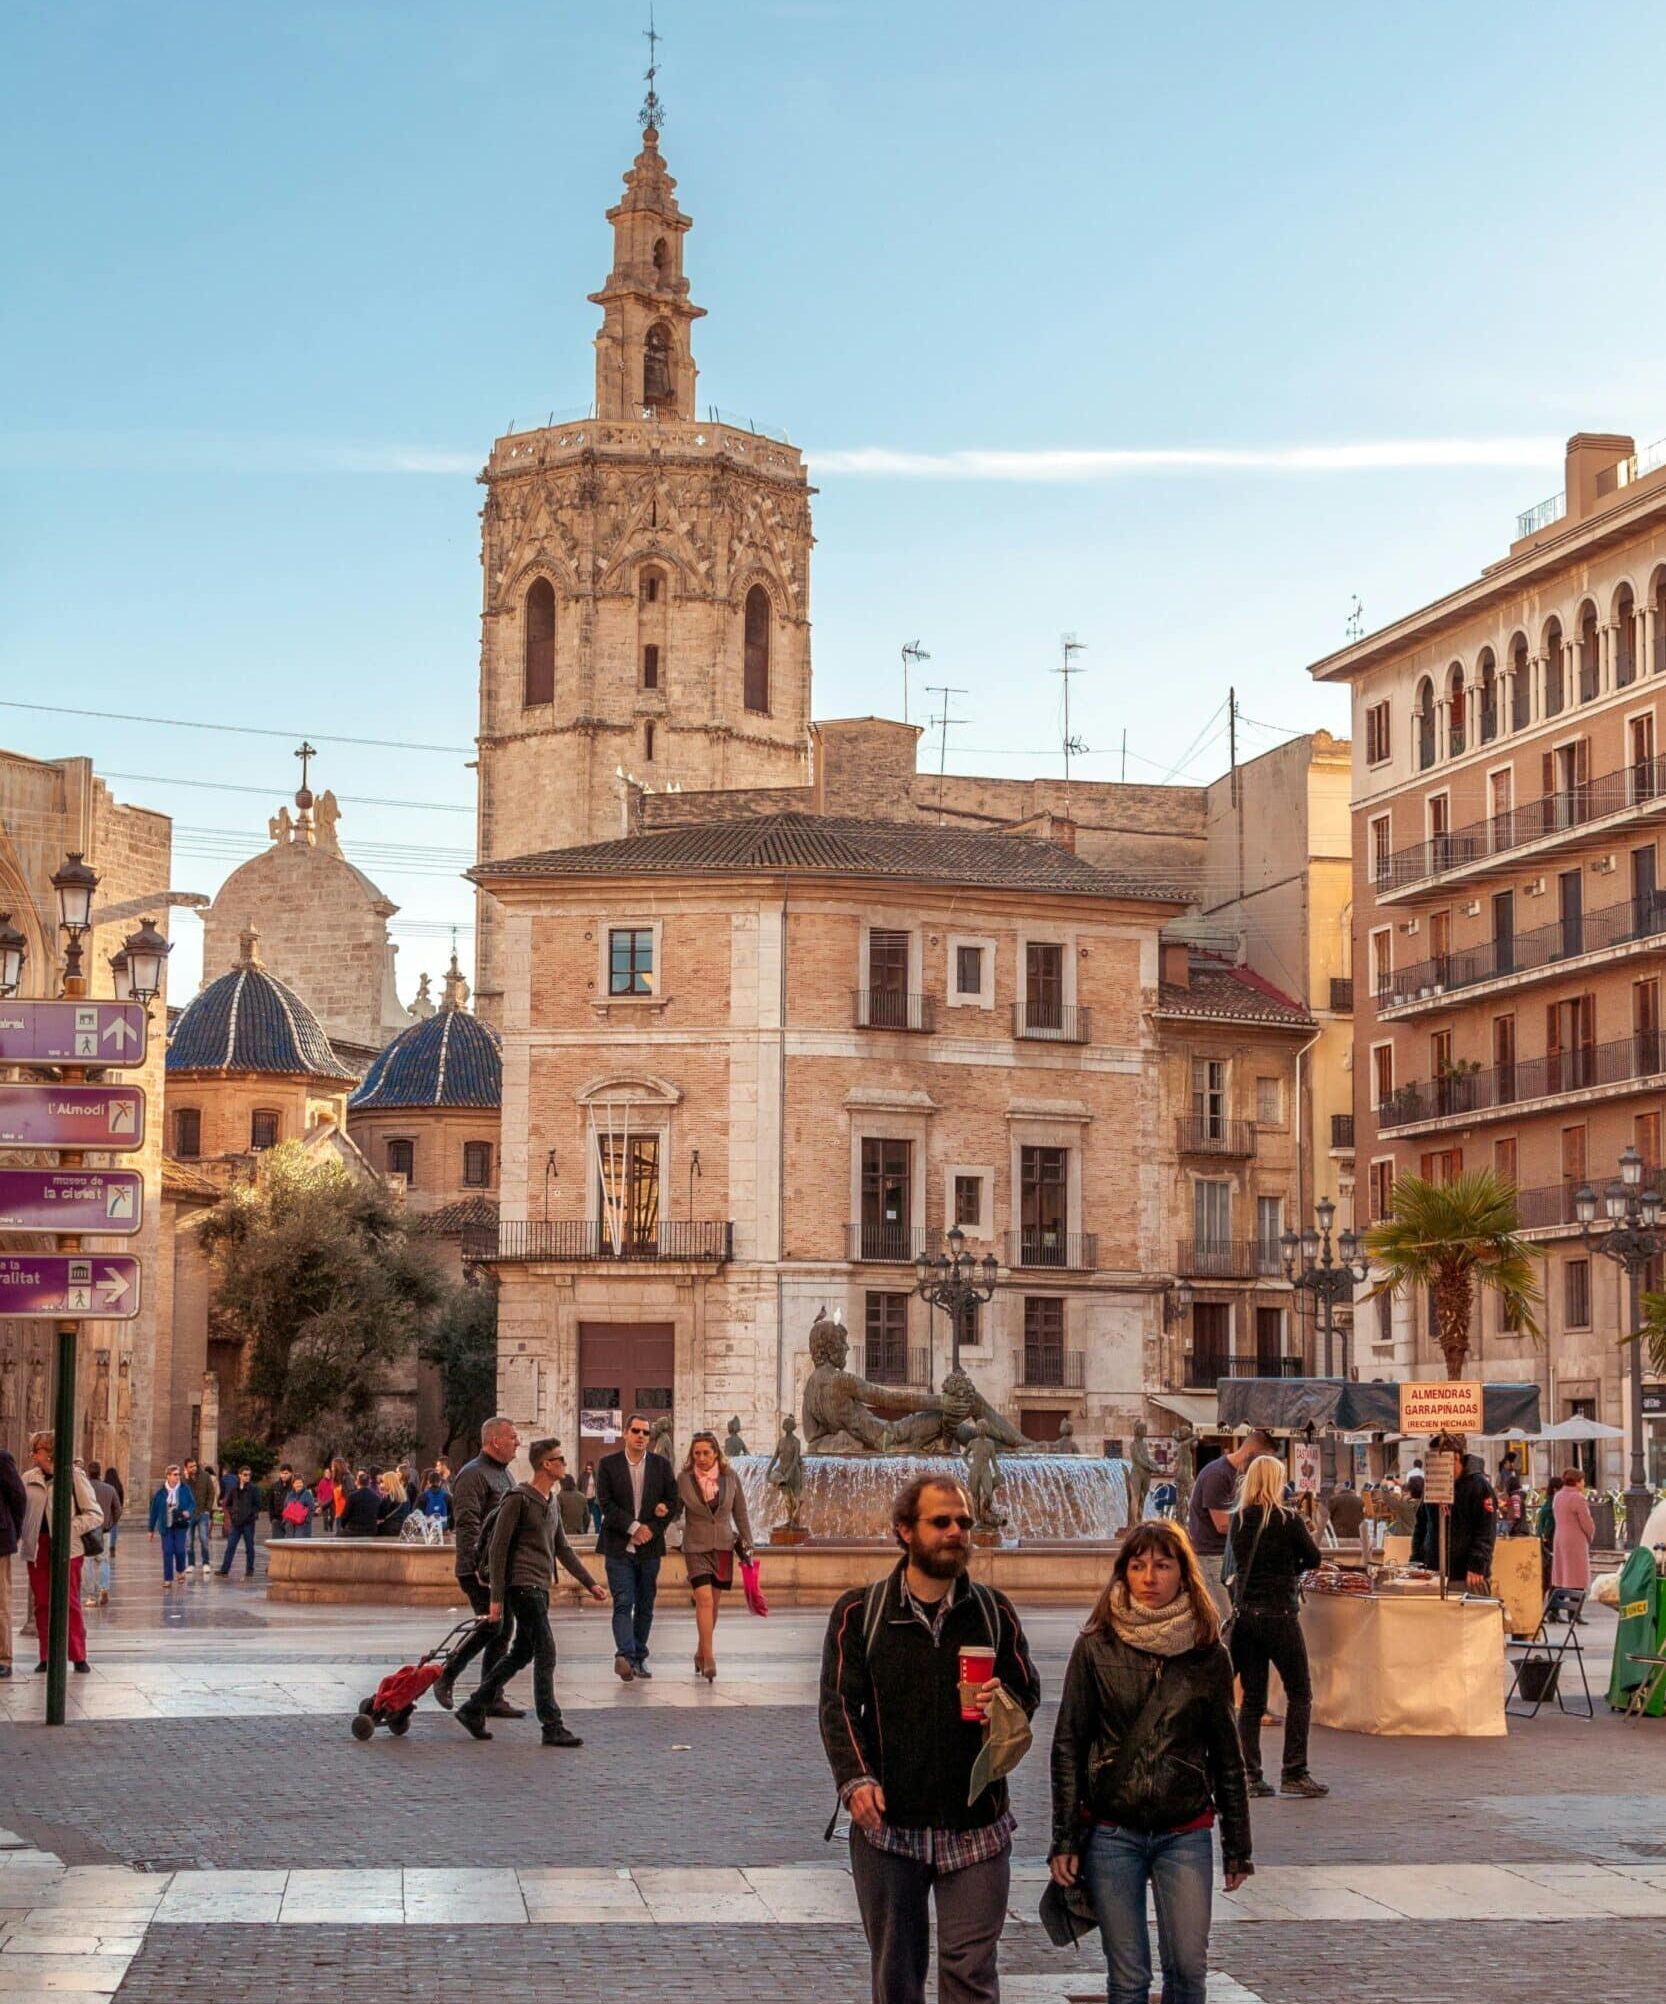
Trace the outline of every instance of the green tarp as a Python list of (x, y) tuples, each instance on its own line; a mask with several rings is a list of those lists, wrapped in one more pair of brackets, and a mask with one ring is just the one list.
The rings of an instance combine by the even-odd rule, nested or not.
[[(1658, 1576), (1653, 1551), (1640, 1547), (1632, 1551), (1621, 1571), (1619, 1593), (1619, 1621), (1607, 1700), (1611, 1709), (1623, 1711), (1636, 1687), (1650, 1675), (1650, 1668), (1630, 1660), (1635, 1656), (1666, 1654), (1666, 1593)], [(1666, 1689), (1657, 1692), (1647, 1711), (1656, 1718), (1666, 1713)]]

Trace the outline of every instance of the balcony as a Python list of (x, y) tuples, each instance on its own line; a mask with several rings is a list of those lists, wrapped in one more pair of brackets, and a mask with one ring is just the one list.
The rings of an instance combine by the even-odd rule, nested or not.
[(1085, 1360), (1083, 1352), (1066, 1350), (1048, 1345), (1025, 1345), (1018, 1382), (1020, 1389), (1056, 1389), (1079, 1392), (1085, 1388)]
[(1246, 1158), (1254, 1155), (1256, 1146), (1256, 1129), (1254, 1123), (1227, 1119), (1210, 1115), (1182, 1115), (1176, 1117), (1177, 1149), (1180, 1154)]
[[(1181, 1240), (1177, 1249), (1177, 1272), (1184, 1277), (1249, 1280), (1267, 1272), (1282, 1276), (1282, 1263), (1278, 1247), (1249, 1240)], [(1263, 1263), (1270, 1259), (1271, 1267)]]
[(501, 1220), (496, 1226), (470, 1227), (462, 1235), (462, 1257), (475, 1262), (567, 1262), (584, 1261), (725, 1263), (733, 1257), (733, 1224), (726, 1221), (661, 1220), (651, 1233), (624, 1238), (616, 1249), (607, 1227), (599, 1220)]
[(1004, 1233), (1005, 1263), (1011, 1268), (1093, 1271), (1097, 1263), (1097, 1234), (1074, 1234), (1038, 1228), (1026, 1228)]
[(1331, 977), (1329, 984), (1329, 1007), (1332, 1012), (1346, 1014), (1353, 1011), (1353, 983), (1352, 978)]
[(1354, 1114), (1347, 1113), (1331, 1115), (1331, 1129), (1330, 1148), (1332, 1152), (1351, 1152), (1354, 1147)]
[(847, 1257), (850, 1261), (896, 1265), (910, 1265), (923, 1253), (934, 1256), (938, 1250), (939, 1232), (904, 1224), (858, 1222), (847, 1225)]
[[(1581, 1185), (1573, 1179), (1558, 1184), (1517, 1191), (1518, 1230), (1529, 1235), (1578, 1224), (1573, 1205), (1574, 1192)], [(1645, 1167), (1643, 1182), (1666, 1195), (1666, 1172), (1656, 1167)], [(1591, 1179), (1600, 1199), (1603, 1187), (1603, 1178)], [(1645, 1286), (1652, 1285), (1645, 1277)]]
[(1380, 858), (1373, 872), (1378, 903), (1393, 903), (1514, 866), (1523, 854), (1553, 848), (1615, 822), (1640, 821), (1666, 815), (1666, 758), (1658, 757), (1627, 765), (1574, 786), (1552, 792), (1498, 815), (1480, 820)]
[(1551, 1100), (1573, 1094), (1619, 1096), (1609, 1089), (1657, 1079), (1666, 1068), (1666, 1032), (1644, 1031), (1607, 1043), (1576, 1047), (1560, 1053), (1407, 1085), (1389, 1095), (1378, 1110), (1378, 1128), (1384, 1132), (1452, 1120), (1486, 1118), (1542, 1100)]
[(875, 1384), (911, 1390), (927, 1389), (930, 1385), (929, 1352), (925, 1347), (904, 1347), (885, 1344), (868, 1350), (864, 1375)]
[(1654, 891), (1525, 931), (1438, 956), (1395, 971), (1385, 978), (1378, 998), (1380, 1014), (1412, 1016), (1446, 1006), (1450, 995), (1484, 984), (1514, 978), (1512, 986), (1524, 986), (1544, 972), (1579, 957), (1666, 937), (1666, 898)]
[(1196, 1389), (1213, 1388), (1221, 1379), (1268, 1377), (1296, 1378), (1303, 1375), (1303, 1360), (1299, 1357), (1271, 1355), (1259, 1356), (1235, 1356), (1207, 1350), (1186, 1352), (1184, 1359), (1185, 1387)]
[(857, 1028), (911, 1032), (930, 1034), (935, 1031), (935, 1000), (930, 996), (889, 989), (872, 988), (852, 990), (853, 1022)]
[(1090, 1012), (1087, 1008), (1035, 999), (1015, 1001), (1013, 1005), (1013, 1034), (1014, 1038), (1086, 1045), (1090, 1040)]

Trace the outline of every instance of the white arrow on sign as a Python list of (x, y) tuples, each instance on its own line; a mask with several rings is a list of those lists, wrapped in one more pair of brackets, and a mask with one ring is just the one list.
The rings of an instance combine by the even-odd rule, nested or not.
[(135, 1109), (131, 1103), (123, 1102), (115, 1102), (109, 1106), (109, 1131), (113, 1134), (131, 1133), (135, 1131)]
[(128, 1292), (130, 1283), (118, 1270), (106, 1268), (99, 1284), (99, 1289), (107, 1306), (117, 1306)]
[(129, 1043), (137, 1043), (137, 1037), (131, 1026), (123, 1016), (111, 1022), (103, 1032), (104, 1041), (114, 1039), (119, 1052)]
[(107, 1217), (113, 1220), (124, 1220), (133, 1218), (133, 1190), (125, 1185), (107, 1189)]

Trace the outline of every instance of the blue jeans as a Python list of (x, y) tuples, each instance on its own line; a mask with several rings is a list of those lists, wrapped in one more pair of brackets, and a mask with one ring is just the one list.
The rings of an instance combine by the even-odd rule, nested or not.
[(1163, 1981), (1162, 2004), (1205, 2004), (1207, 1953), (1211, 1911), (1212, 1835), (1208, 1828), (1183, 1833), (1151, 1834), (1097, 1825), (1082, 1858), (1083, 1876), (1095, 1906), (1107, 1962), (1107, 2004), (1148, 2004), (1151, 1976), (1146, 1893), (1149, 1884), (1155, 1900)]
[(105, 1537), (105, 1549), (98, 1562), (98, 1586), (101, 1594), (108, 1592), (111, 1582), (111, 1568), (116, 1549), (119, 1532), (119, 1524), (109, 1529)]
[(247, 1568), (246, 1576), (252, 1576), (255, 1569), (255, 1523), (251, 1520), (230, 1528), (223, 1561), (219, 1569), (223, 1577), (229, 1575), (240, 1541), (245, 1547)]
[(651, 1627), (661, 1555), (657, 1553), (649, 1557), (605, 1557), (606, 1580), (612, 1597), (612, 1630), (617, 1654), (639, 1667), (648, 1656), (648, 1636)]
[(194, 1515), (187, 1529), (186, 1564), (199, 1563), (205, 1566), (211, 1563), (211, 1522), (206, 1512)]
[(188, 1527), (181, 1526), (173, 1529), (165, 1529), (159, 1533), (162, 1550), (165, 1584), (170, 1583), (176, 1574), (184, 1575), (188, 1568), (187, 1547)]

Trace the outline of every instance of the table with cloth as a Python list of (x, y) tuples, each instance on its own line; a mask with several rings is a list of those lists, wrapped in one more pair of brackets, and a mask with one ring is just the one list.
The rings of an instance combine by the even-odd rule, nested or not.
[(1309, 1653), (1316, 1723), (1329, 1728), (1387, 1736), (1504, 1736), (1504, 1626), (1499, 1605), (1492, 1601), (1441, 1600), (1437, 1594), (1308, 1593), (1300, 1618)]

